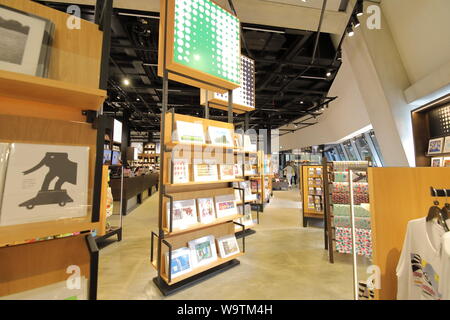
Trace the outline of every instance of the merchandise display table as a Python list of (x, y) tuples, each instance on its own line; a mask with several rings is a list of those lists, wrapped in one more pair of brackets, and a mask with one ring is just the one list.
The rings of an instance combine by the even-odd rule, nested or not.
[[(124, 177), (123, 182), (123, 194), (122, 211), (124, 215), (125, 215), (135, 207), (140, 204), (148, 197), (152, 195), (152, 190), (154, 186), (158, 190), (159, 172), (154, 172), (142, 176), (132, 177)], [(114, 201), (120, 201), (121, 191), (121, 178), (112, 178), (110, 182)]]

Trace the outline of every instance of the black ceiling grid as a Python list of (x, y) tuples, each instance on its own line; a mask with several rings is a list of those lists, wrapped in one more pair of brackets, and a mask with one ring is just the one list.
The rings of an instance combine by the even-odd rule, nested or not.
[[(313, 115), (316, 117), (321, 107), (330, 99), (327, 95), (337, 72), (343, 62), (334, 59), (336, 52), (329, 33), (321, 33), (319, 38), (316, 59), (312, 62), (316, 32), (303, 30), (281, 28), (243, 23), (242, 28), (247, 48), (242, 45), (242, 52), (245, 56), (248, 48), (256, 62), (256, 110), (250, 113), (250, 129), (275, 129), (293, 122), (303, 116)], [(125, 109), (130, 116), (130, 127), (137, 132), (149, 132), (157, 134), (159, 130), (159, 119), (161, 112), (161, 103), (162, 79), (157, 76), (159, 29), (159, 13), (120, 9), (114, 7), (114, 15), (112, 19), (112, 35), (110, 61), (110, 76), (108, 84), (108, 97), (104, 107), (104, 112), (121, 118)], [(204, 117), (204, 107), (200, 105), (200, 89), (172, 81), (169, 85), (169, 108), (175, 108), (176, 113)], [(226, 111), (210, 109), (210, 119), (227, 121)], [(82, 18), (94, 21), (94, 8), (90, 6), (80, 6), (82, 10)], [(38, 1), (65, 12), (68, 4)], [(235, 123), (244, 122), (244, 115), (235, 115)], [(124, 77), (130, 80), (130, 86), (123, 85)]]

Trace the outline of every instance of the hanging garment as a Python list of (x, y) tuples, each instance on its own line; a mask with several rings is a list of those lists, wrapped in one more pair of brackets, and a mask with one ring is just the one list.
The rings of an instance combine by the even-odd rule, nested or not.
[(427, 228), (426, 218), (412, 220), (408, 224), (402, 251), (396, 270), (398, 281), (397, 300), (432, 300), (449, 299), (450, 264), (449, 261), (450, 257), (449, 250), (443, 250), (443, 244), (449, 244), (449, 235), (445, 234), (443, 228), (434, 221), (430, 221)]

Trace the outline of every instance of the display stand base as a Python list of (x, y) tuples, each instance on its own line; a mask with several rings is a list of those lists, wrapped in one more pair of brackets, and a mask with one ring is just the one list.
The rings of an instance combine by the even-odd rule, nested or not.
[(112, 228), (112, 230), (111, 230), (104, 235), (102, 236), (95, 237), (96, 242), (98, 243), (103, 241), (115, 235), (117, 235), (117, 236), (119, 243), (122, 239), (122, 228)]
[(223, 264), (210, 269), (206, 271), (172, 285), (168, 285), (162, 278), (158, 277), (153, 278), (154, 283), (164, 296), (168, 296), (174, 294), (179, 291), (186, 289), (190, 287), (208, 279), (214, 276), (230, 269), (240, 264), (240, 260), (234, 259)]
[(252, 235), (256, 233), (256, 231), (252, 229), (247, 229), (244, 231), (240, 231), (235, 233), (236, 239), (240, 239), (244, 237), (246, 237)]

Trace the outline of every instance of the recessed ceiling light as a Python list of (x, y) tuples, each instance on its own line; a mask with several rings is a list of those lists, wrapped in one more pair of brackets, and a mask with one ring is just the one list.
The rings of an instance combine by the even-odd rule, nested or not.
[(326, 74), (327, 77), (330, 77), (332, 74), (329, 70)]
[(126, 86), (130, 85), (130, 80), (128, 78), (124, 78), (126, 79), (123, 79), (123, 84)]

